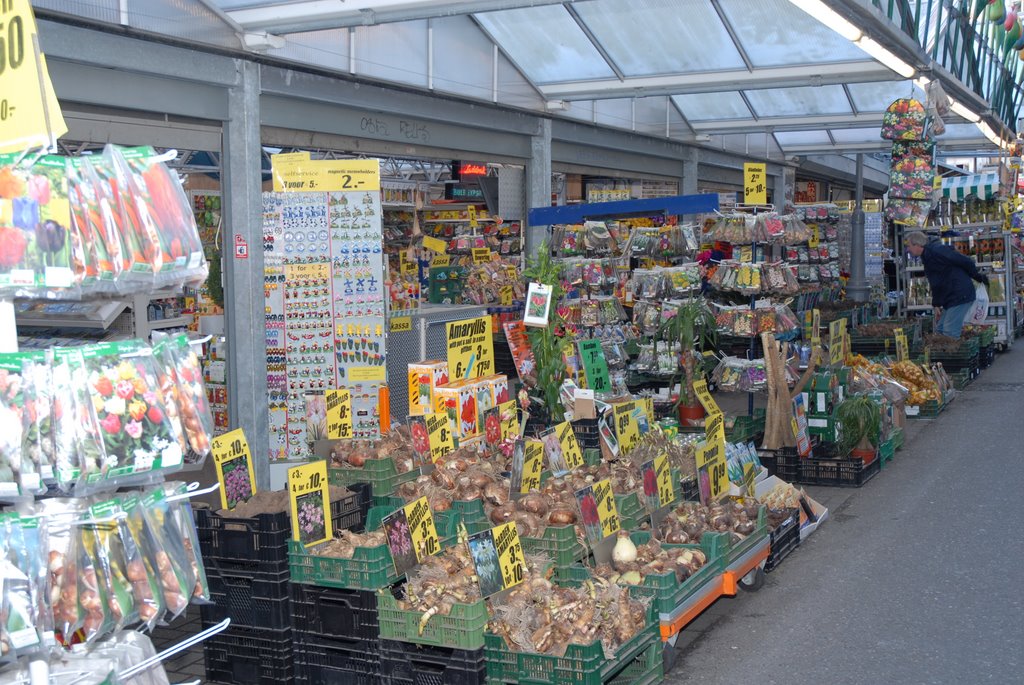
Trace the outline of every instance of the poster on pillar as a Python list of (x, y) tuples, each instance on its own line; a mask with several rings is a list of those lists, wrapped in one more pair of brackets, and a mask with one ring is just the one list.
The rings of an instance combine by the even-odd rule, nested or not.
[(379, 392), (386, 382), (386, 327), (379, 163), (375, 160), (340, 160), (316, 171), (325, 179), (360, 178), (358, 189), (345, 190), (331, 185), (327, 192), (268, 192), (263, 194), (267, 367), (270, 404), (270, 460), (307, 458), (311, 453), (310, 444), (317, 436), (307, 435), (306, 394), (342, 388), (350, 392), (353, 438), (372, 439), (380, 436), (378, 404)]

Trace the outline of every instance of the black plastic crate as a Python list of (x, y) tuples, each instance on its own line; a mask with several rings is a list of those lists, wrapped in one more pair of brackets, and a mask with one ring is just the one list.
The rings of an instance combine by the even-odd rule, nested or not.
[(277, 630), (290, 628), (292, 624), (290, 598), (290, 573), (288, 569), (278, 573), (235, 571), (224, 570), (207, 560), (208, 581), (213, 604), (200, 606), (202, 621), (207, 625), (218, 623), (228, 616), (232, 619), (232, 625), (256, 629), (272, 629)]
[(271, 685), (294, 682), (294, 668), (291, 630), (249, 630), (233, 627), (210, 638), (203, 643), (207, 680), (213, 682), (247, 685)]
[(394, 685), (484, 685), (487, 679), (487, 672), (484, 648), (469, 650), (421, 645), (412, 643), (381, 639), (381, 673), (384, 679)]
[(292, 625), (296, 632), (296, 640), (307, 645), (333, 646), (357, 648), (361, 644), (374, 651), (378, 649), (379, 625), (377, 592), (371, 591), (329, 588), (296, 583), (292, 587)]
[(783, 447), (776, 449), (758, 449), (758, 457), (763, 467), (767, 469), (768, 473), (788, 482), (794, 482), (798, 474), (798, 455), (796, 447)]
[[(209, 508), (195, 508), (195, 514), (197, 531), (203, 557), (214, 557), (226, 562), (241, 562), (236, 568), (240, 569), (258, 563), (266, 563), (287, 568), (288, 558), (287, 542), (291, 535), (290, 517), (287, 512), (259, 515), (247, 518), (234, 518), (221, 516)], [(336, 530), (362, 526), (365, 519), (360, 507), (361, 495), (355, 491), (346, 496), (331, 502), (332, 522)]]
[(995, 347), (993, 343), (982, 348), (980, 353), (979, 364), (982, 369), (990, 367), (994, 361), (995, 353)]
[(303, 685), (381, 685), (384, 681), (381, 674), (381, 662), (379, 650), (365, 651), (356, 649), (334, 648), (298, 643), (294, 649), (295, 673), (296, 683)]
[(866, 466), (861, 459), (800, 458), (795, 451), (791, 454), (780, 451), (776, 455), (776, 468), (778, 477), (791, 483), (843, 487), (860, 487), (880, 471), (881, 462), (877, 457)]
[(800, 510), (796, 508), (786, 508), (786, 517), (776, 528), (769, 533), (770, 545), (770, 551), (764, 569), (767, 573), (773, 570), (800, 545)]
[(683, 501), (689, 501), (693, 502), (700, 501), (699, 484), (695, 478), (682, 479), (681, 483), (682, 497)]
[(572, 421), (573, 429), (578, 442), (581, 449), (600, 449), (600, 435), (599, 431), (598, 420), (596, 419), (579, 419)]

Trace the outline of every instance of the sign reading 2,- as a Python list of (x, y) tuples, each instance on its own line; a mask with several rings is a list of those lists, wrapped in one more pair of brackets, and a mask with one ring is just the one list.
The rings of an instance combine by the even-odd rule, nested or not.
[(450, 376), (453, 380), (486, 376), (494, 373), (494, 364), (493, 341), (490, 315), (476, 318), (447, 323), (447, 359)]
[(744, 163), (744, 202), (748, 204), (767, 204), (767, 182), (766, 165), (763, 163)]

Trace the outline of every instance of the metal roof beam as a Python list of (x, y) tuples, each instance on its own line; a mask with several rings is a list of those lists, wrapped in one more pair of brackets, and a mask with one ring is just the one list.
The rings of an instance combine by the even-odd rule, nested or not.
[(721, 133), (767, 131), (773, 132), (786, 131), (816, 130), (824, 128), (859, 128), (880, 127), (883, 117), (882, 113), (863, 114), (817, 115), (785, 117), (765, 117), (755, 120), (746, 119), (730, 120), (696, 121), (690, 123), (696, 133)]
[(870, 61), (763, 68), (751, 72), (746, 69), (710, 72), (619, 79), (604, 79), (555, 83), (537, 86), (541, 93), (549, 99), (577, 100), (719, 92), (725, 90), (748, 90), (894, 80), (892, 72), (876, 62)]
[(351, 3), (344, 3), (337, 0), (310, 0), (306, 2), (282, 2), (234, 10), (227, 13), (230, 18), (248, 30), (265, 30), (279, 35), (283, 34), (345, 27), (364, 26), (512, 9), (573, 2), (572, 0), (378, 0), (375, 8), (360, 9)]
[[(872, 152), (890, 152), (893, 141), (883, 140), (869, 142), (853, 143), (838, 143), (834, 145), (822, 144), (814, 144), (781, 146), (786, 157), (797, 155), (835, 153)], [(993, 146), (986, 138), (978, 136), (978, 138), (964, 139), (938, 139), (943, 154), (953, 150), (985, 150)]]

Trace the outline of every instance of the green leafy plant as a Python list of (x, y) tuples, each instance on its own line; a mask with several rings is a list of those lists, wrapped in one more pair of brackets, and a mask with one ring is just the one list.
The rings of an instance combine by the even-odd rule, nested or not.
[[(656, 342), (665, 342), (671, 345), (678, 344), (680, 349), (682, 378), (682, 384), (677, 406), (691, 406), (697, 401), (691, 385), (699, 374), (703, 376), (703, 368), (699, 356), (703, 351), (714, 347), (717, 340), (717, 326), (714, 314), (710, 309), (704, 298), (690, 298), (678, 305), (673, 315), (660, 324), (655, 338)], [(680, 375), (676, 374), (672, 380), (673, 387), (680, 379)]]
[(560, 278), (560, 266), (552, 259), (547, 240), (540, 247), (536, 256), (529, 259), (522, 276), (529, 282), (535, 282), (550, 286), (552, 290), (552, 303), (549, 314), (548, 326), (541, 328), (533, 327), (526, 329), (535, 360), (537, 385), (531, 389), (531, 396), (542, 401), (550, 414), (552, 422), (560, 422), (564, 415), (559, 399), (559, 390), (567, 374), (563, 353), (573, 345), (572, 338), (556, 336), (556, 330), (564, 326), (565, 322), (559, 314), (557, 306), (563, 294)]
[(868, 396), (861, 395), (847, 398), (837, 405), (833, 413), (834, 420), (841, 425), (841, 433), (839, 443), (840, 454), (846, 455), (855, 449), (869, 450), (878, 445), (881, 425), (881, 410), (879, 405)]

